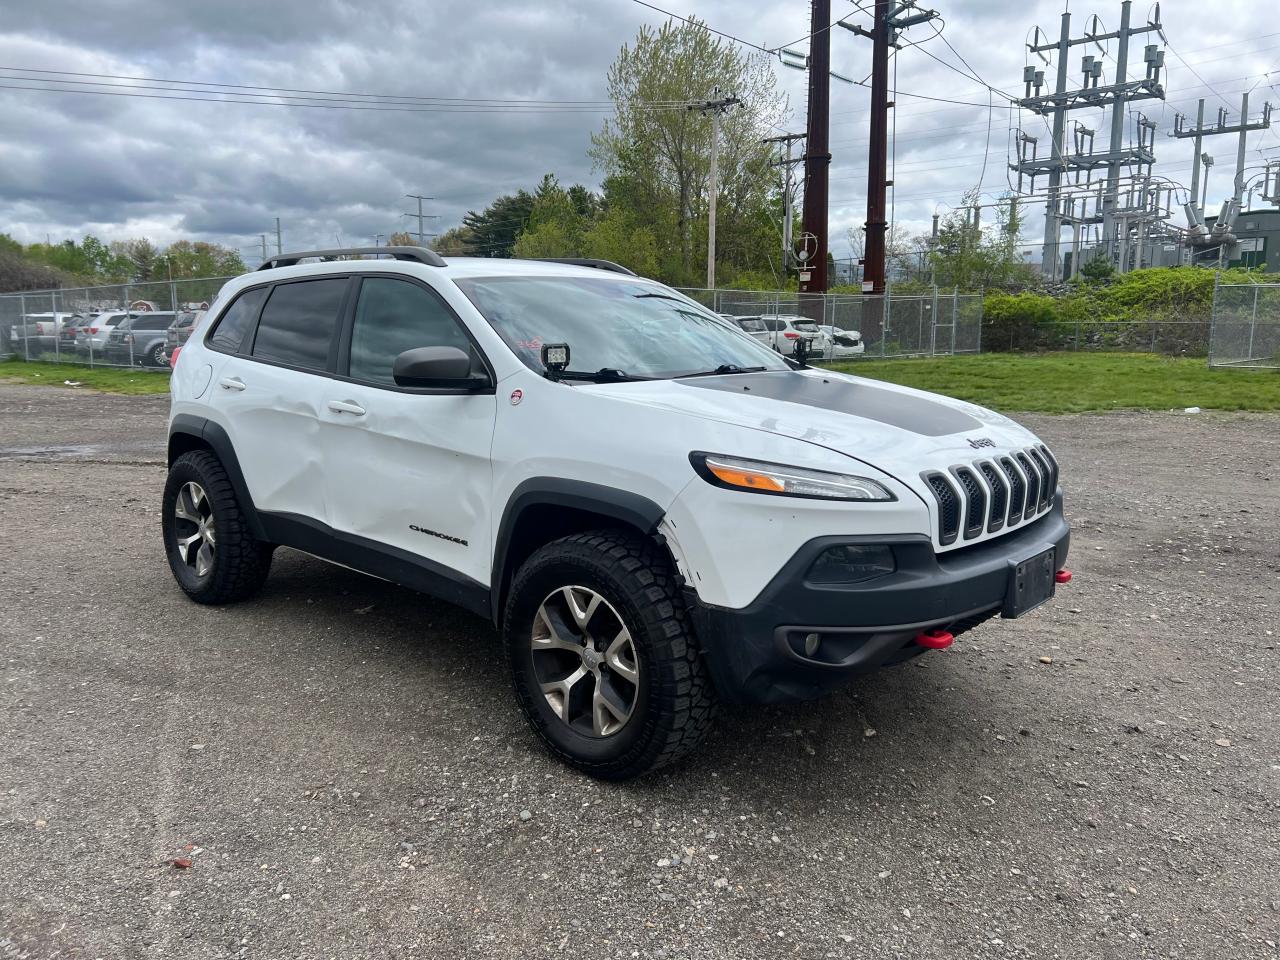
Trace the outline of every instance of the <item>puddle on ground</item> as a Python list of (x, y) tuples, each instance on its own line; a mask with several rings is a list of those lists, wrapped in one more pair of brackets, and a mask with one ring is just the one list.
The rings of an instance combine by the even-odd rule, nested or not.
[(67, 445), (28, 447), (0, 447), (0, 459), (22, 459), (26, 458), (65, 459), (92, 456), (100, 452), (101, 448), (98, 444), (74, 444)]

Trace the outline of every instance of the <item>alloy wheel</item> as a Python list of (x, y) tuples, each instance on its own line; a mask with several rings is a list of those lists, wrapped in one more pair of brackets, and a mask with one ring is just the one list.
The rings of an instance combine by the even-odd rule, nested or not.
[(182, 485), (176, 497), (174, 511), (175, 520), (174, 535), (179, 557), (199, 577), (204, 577), (212, 570), (216, 551), (216, 529), (211, 503), (202, 486), (192, 480)]
[(534, 672), (542, 693), (556, 717), (581, 734), (604, 738), (620, 732), (631, 717), (638, 699), (640, 667), (631, 633), (614, 607), (597, 592), (582, 586), (565, 586), (548, 595), (535, 614), (531, 637)]

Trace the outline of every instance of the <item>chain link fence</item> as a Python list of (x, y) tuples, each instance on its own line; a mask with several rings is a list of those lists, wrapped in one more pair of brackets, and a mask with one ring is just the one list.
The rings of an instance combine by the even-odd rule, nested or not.
[[(168, 329), (181, 315), (189, 317), (207, 308), (230, 277), (120, 284), (0, 295), (0, 357), (13, 356), (30, 360), (85, 363), (92, 365), (167, 369)], [(162, 354), (155, 349), (161, 344), (166, 347)]]
[(854, 352), (852, 348), (835, 351), (836, 355), (810, 359), (852, 359), (858, 356), (880, 358), (944, 355), (981, 352), (982, 343), (983, 301), (982, 294), (962, 294), (957, 291), (934, 289), (927, 293), (906, 295), (802, 294), (797, 292), (686, 288), (680, 291), (719, 314), (743, 319), (756, 317), (768, 326), (756, 334), (784, 353), (788, 352), (785, 329), (794, 323), (810, 323), (829, 328), (838, 336), (840, 332), (859, 334), (861, 350)]
[(1220, 284), (1215, 288), (1210, 338), (1209, 361), (1210, 367), (1241, 367), (1267, 369), (1280, 369), (1280, 284)]

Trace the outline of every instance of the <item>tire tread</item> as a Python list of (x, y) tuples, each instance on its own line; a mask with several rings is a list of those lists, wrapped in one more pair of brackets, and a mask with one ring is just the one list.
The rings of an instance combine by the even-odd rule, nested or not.
[[(693, 751), (704, 739), (713, 723), (718, 703), (686, 610), (680, 586), (669, 558), (654, 540), (625, 530), (605, 529), (570, 535), (543, 546), (521, 567), (513, 582), (504, 623), (505, 644), (523, 713), (550, 751), (567, 764), (604, 779), (625, 779), (667, 766)], [(595, 567), (628, 594), (627, 599), (640, 611), (643, 622), (638, 626), (649, 638), (649, 682), (652, 688), (651, 735), (640, 740), (631, 752), (616, 760), (596, 764), (568, 754), (545, 734), (545, 720), (528, 705), (513, 658), (519, 641), (513, 630), (514, 600), (545, 563), (573, 559)]]

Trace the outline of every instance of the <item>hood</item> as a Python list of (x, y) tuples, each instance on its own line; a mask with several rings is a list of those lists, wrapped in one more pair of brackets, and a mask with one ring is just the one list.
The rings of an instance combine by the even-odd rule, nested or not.
[(937, 469), (1018, 450), (1038, 442), (1032, 433), (1004, 416), (969, 403), (879, 381), (812, 369), (665, 380), (633, 384), (611, 396), (689, 415), (778, 434), (819, 445), (870, 464), (917, 488), (920, 471)]

